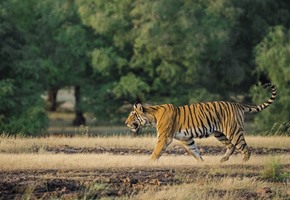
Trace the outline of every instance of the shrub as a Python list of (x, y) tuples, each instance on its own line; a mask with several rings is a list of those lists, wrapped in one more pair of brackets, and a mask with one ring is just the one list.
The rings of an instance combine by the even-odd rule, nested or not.
[(261, 177), (264, 179), (272, 181), (283, 181), (288, 178), (290, 174), (282, 172), (282, 166), (281, 161), (280, 159), (276, 157), (272, 157), (272, 159), (271, 159), (265, 163), (264, 168), (261, 173)]

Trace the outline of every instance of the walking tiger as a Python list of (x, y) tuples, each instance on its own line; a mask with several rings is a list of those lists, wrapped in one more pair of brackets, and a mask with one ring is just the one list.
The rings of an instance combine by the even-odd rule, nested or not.
[(152, 161), (158, 159), (161, 155), (162, 151), (166, 149), (168, 145), (172, 142), (173, 138), (178, 140), (182, 143), (186, 150), (198, 160), (203, 162), (203, 159), (195, 143), (194, 138), (200, 138), (207, 137), (212, 134), (227, 148), (226, 152), (220, 161), (223, 162), (227, 161), (236, 149), (243, 154), (243, 161), (248, 161), (251, 154), (244, 137), (245, 133), (244, 126), (244, 113), (247, 112), (251, 113), (260, 112), (272, 104), (276, 97), (276, 89), (274, 85), (268, 83), (263, 86), (265, 88), (270, 87), (272, 90), (272, 96), (265, 103), (255, 106), (232, 102), (219, 101), (198, 103), (189, 105), (177, 106), (170, 104), (151, 106), (143, 106), (140, 104), (135, 104), (125, 123), (133, 131), (137, 131), (142, 126), (151, 125), (157, 128), (157, 143), (151, 156)]

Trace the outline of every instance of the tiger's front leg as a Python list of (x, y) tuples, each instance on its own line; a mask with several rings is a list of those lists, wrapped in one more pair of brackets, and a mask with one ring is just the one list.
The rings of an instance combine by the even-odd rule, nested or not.
[(174, 138), (180, 141), (189, 154), (193, 156), (196, 160), (203, 162), (203, 159), (200, 153), (200, 152), (195, 144), (195, 142), (193, 136), (191, 135), (189, 136), (184, 134), (186, 133), (183, 132), (178, 132), (174, 134)]
[(203, 162), (204, 161), (196, 145), (195, 144), (195, 140), (194, 142), (193, 138), (189, 138), (188, 140), (181, 141), (182, 145), (184, 146), (188, 153), (192, 155), (195, 159), (201, 162)]
[(158, 160), (160, 158), (162, 151), (166, 149), (167, 147), (172, 142), (173, 138), (159, 137), (157, 143), (151, 156), (151, 160)]

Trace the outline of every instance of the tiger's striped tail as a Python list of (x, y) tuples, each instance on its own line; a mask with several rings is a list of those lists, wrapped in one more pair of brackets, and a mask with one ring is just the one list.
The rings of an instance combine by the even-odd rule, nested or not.
[(243, 105), (244, 109), (244, 112), (255, 113), (255, 112), (259, 112), (265, 109), (275, 101), (277, 93), (276, 91), (276, 87), (270, 83), (267, 83), (263, 85), (263, 88), (268, 88), (270, 87), (272, 91), (272, 95), (271, 98), (268, 99), (267, 102), (261, 104), (257, 106)]

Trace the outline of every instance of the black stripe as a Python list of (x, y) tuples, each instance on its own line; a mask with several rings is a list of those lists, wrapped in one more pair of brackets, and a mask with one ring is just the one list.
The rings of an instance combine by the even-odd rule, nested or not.
[[(196, 130), (197, 128), (199, 132), (202, 132), (200, 128), (199, 119), (197, 113), (197, 106), (200, 104), (197, 104), (193, 106), (193, 113), (195, 120), (196, 118), (196, 124), (197, 122)], [(196, 135), (195, 137), (199, 136), (198, 135), (197, 131), (196, 133), (195, 131)]]
[(202, 137), (207, 131), (206, 124), (204, 123), (204, 119), (206, 119), (205, 109), (206, 111), (205, 105), (203, 102), (201, 105), (202, 107), (200, 115), (200, 118), (202, 126), (203, 131), (202, 132), (199, 137)]
[(190, 146), (192, 145), (195, 144), (195, 141), (193, 140), (188, 144), (186, 145)]
[(236, 147), (238, 151), (243, 151), (246, 146), (247, 146), (246, 143), (242, 143), (244, 144), (238, 144)]
[(219, 102), (219, 105), (221, 109), (220, 110), (222, 114), (222, 116), (223, 118), (227, 116), (228, 116), (227, 109), (226, 108), (226, 104), (225, 106), (224, 102)]
[(189, 135), (188, 128), (185, 128), (185, 134), (186, 136)]
[(246, 146), (245, 142), (244, 144), (242, 144), (240, 148), (237, 150), (243, 151)]
[(157, 111), (159, 109), (155, 107), (150, 107), (152, 110)]
[(221, 122), (222, 120), (220, 111), (221, 109), (219, 111), (217, 110), (217, 106), (219, 106), (219, 103), (217, 102), (213, 104), (214, 106), (214, 111), (216, 115), (218, 121), (216, 121), (217, 128), (220, 130), (221, 126), (220, 128)]
[(236, 146), (239, 142), (240, 140), (243, 136), (243, 134), (240, 134), (237, 141), (236, 140), (236, 144), (233, 144)]
[(188, 114), (189, 112), (188, 121), (188, 127), (190, 130), (190, 135), (192, 135), (192, 130), (193, 126), (192, 128), (191, 125), (194, 126), (192, 117), (192, 113), (191, 109), (187, 104)]
[(180, 119), (180, 109), (181, 108), (177, 107), (177, 117), (178, 115)]
[(217, 112), (217, 109), (215, 104), (213, 101), (212, 106), (213, 104), (212, 113), (212, 118), (216, 126), (217, 129), (217, 123), (218, 125), (217, 119), (218, 117), (216, 116), (220, 114)]
[(165, 107), (169, 105), (166, 104), (164, 105), (160, 105), (160, 107), (166, 110), (167, 108)]
[(210, 128), (210, 132), (212, 132), (214, 129), (214, 125), (216, 124), (214, 119), (211, 107), (208, 103), (207, 106), (208, 107), (207, 110), (209, 115), (206, 115), (206, 118)]
[(206, 114), (206, 120), (208, 124), (210, 131), (211, 133), (213, 129), (212, 126), (212, 122), (208, 116)]
[(183, 121), (184, 125), (186, 121), (186, 111), (184, 106), (182, 106), (184, 114), (184, 123)]
[(215, 137), (220, 141), (225, 141), (223, 140), (227, 139), (225, 135), (224, 134), (220, 134), (220, 135), (217, 136), (216, 134)]

